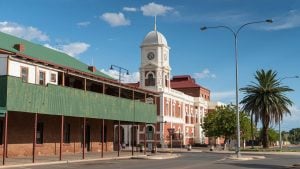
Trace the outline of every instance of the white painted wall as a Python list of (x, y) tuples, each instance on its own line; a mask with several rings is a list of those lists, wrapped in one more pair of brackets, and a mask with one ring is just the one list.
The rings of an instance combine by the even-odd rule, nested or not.
[(10, 60), (9, 63), (9, 75), (11, 76), (20, 77), (21, 75), (21, 66), (29, 68), (28, 69), (28, 83), (33, 83), (34, 85), (35, 81), (35, 66), (23, 63), (18, 62), (16, 61)]
[[(36, 69), (37, 70), (36, 73), (36, 80), (37, 78), (36, 84), (40, 83), (39, 82), (39, 71), (44, 71), (46, 75), (46, 84), (50, 83), (51, 84), (57, 84), (58, 78), (58, 73), (52, 70), (46, 69), (47, 68), (42, 68), (37, 66)], [(56, 75), (56, 82), (51, 82), (51, 73), (57, 74)]]
[(0, 54), (0, 75), (6, 75), (7, 73), (7, 55)]
[[(30, 63), (26, 63), (15, 60), (10, 60), (9, 63), (9, 75), (11, 76), (20, 77), (21, 73), (21, 66), (23, 67), (27, 67), (29, 72), (28, 73), (28, 83), (38, 84), (39, 82), (39, 71), (44, 71), (46, 76), (46, 84), (50, 83), (53, 84), (57, 85), (58, 83), (58, 72), (50, 68), (40, 65), (34, 65)], [(57, 74), (56, 75), (56, 82), (51, 82), (51, 73)]]

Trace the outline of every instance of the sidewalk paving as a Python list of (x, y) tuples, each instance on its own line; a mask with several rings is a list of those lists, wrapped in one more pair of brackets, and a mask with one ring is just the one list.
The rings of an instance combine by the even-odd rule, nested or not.
[[(67, 153), (69, 154), (64, 153), (62, 156), (62, 161), (59, 161), (59, 157), (58, 155), (48, 156), (36, 156), (35, 163), (32, 163), (32, 157), (16, 157), (12, 158), (10, 157), (6, 158), (6, 162), (4, 166), (0, 166), (0, 168), (7, 168), (25, 166), (43, 165), (52, 164), (70, 163), (88, 161), (102, 160), (123, 159), (129, 159), (132, 157), (132, 153), (128, 151), (121, 151), (119, 157), (117, 156), (117, 152), (104, 152), (104, 156), (105, 157), (101, 158), (101, 153), (90, 152), (86, 152), (85, 155), (85, 159), (82, 159), (82, 153)], [(134, 152), (134, 156), (147, 156), (143, 154), (145, 153), (136, 152)], [(149, 154), (149, 152), (146, 153)]]
[(0, 168), (24, 167), (26, 166), (49, 165), (53, 164), (74, 163), (78, 162), (99, 161), (109, 160), (132, 159), (150, 159), (154, 160), (165, 159), (170, 159), (179, 157), (181, 156), (175, 153), (176, 152), (182, 152), (185, 150), (180, 150), (174, 149), (172, 152), (171, 149), (159, 149), (157, 153), (146, 152), (146, 156), (143, 152), (138, 152), (134, 151), (134, 153), (132, 157), (132, 152), (129, 150), (124, 150), (120, 152), (120, 156), (118, 158), (117, 152), (104, 152), (104, 156), (105, 157), (101, 158), (101, 153), (91, 152), (86, 152), (85, 155), (85, 159), (82, 159), (82, 153), (67, 153), (69, 154), (64, 153), (62, 156), (62, 160), (60, 162), (59, 160), (59, 156), (58, 155), (48, 156), (36, 156), (35, 163), (32, 163), (32, 157), (22, 157), (6, 158), (6, 162), (4, 166), (0, 166)]

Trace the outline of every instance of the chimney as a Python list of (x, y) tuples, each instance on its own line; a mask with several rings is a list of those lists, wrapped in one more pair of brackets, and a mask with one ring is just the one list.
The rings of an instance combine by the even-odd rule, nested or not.
[(16, 44), (15, 43), (14, 48), (20, 52), (24, 52), (25, 50), (25, 45), (23, 44)]
[(88, 70), (92, 72), (96, 72), (96, 67), (94, 66), (88, 66)]

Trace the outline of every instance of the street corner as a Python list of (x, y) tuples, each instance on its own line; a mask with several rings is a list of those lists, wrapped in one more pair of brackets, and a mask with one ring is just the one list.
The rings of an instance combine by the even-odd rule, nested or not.
[(244, 155), (240, 157), (237, 157), (236, 155), (232, 155), (230, 156), (226, 159), (237, 160), (245, 161), (250, 160), (255, 160), (264, 159), (267, 157), (263, 156), (246, 156)]

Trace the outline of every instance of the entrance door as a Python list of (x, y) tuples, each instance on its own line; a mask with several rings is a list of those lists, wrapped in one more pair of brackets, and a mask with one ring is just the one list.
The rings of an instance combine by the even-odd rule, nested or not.
[(91, 142), (90, 135), (90, 127), (91, 126), (87, 125), (86, 126), (85, 136), (86, 134), (85, 138), (86, 137), (85, 139), (86, 143), (85, 144), (87, 151), (90, 151), (90, 147), (91, 149), (90, 144), (90, 140)]
[(132, 126), (131, 129), (131, 134), (132, 138), (131, 136), (132, 141), (131, 145), (133, 142), (133, 146), (136, 146), (137, 144), (137, 133), (138, 135), (137, 131), (137, 127), (136, 126)]

